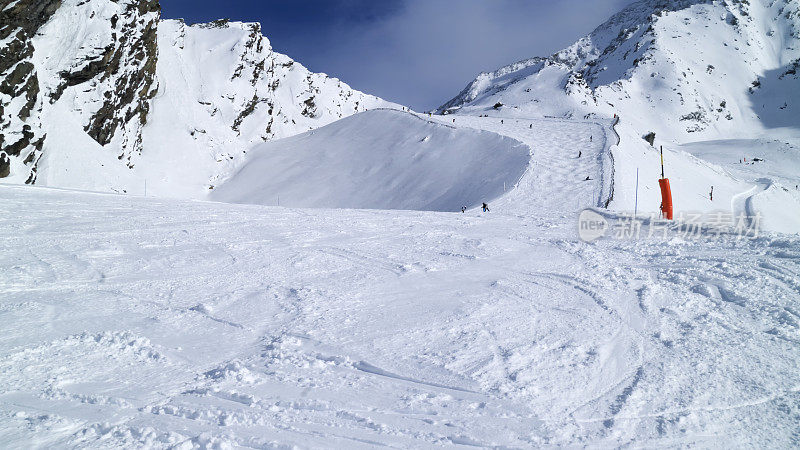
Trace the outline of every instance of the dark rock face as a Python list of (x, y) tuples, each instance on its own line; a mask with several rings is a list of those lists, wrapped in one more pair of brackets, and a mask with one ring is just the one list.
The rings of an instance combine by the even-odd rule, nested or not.
[(41, 110), (40, 88), (36, 70), (31, 60), (34, 50), (31, 39), (34, 35), (51, 17), (61, 5), (61, 0), (21, 0), (10, 6), (13, 0), (0, 0), (0, 41), (6, 42), (0, 50), (0, 152), (3, 152), (0, 164), (0, 179), (10, 175), (9, 156), (23, 156), (28, 163), (30, 172), (27, 176), (27, 181), (32, 183), (35, 179), (36, 165), (40, 156), (45, 137), (38, 119), (37, 110)]
[[(0, 50), (0, 149), (9, 157), (21, 158), (30, 173), (25, 178), (30, 184), (36, 181), (36, 167), (47, 139), (41, 121), (42, 111), (61, 99), (68, 89), (75, 87), (83, 92), (96, 95), (101, 101), (82, 104), (79, 114), (88, 135), (104, 147), (117, 137), (121, 138), (119, 159), (131, 166), (130, 156), (141, 151), (141, 133), (156, 92), (157, 30), (161, 7), (157, 0), (88, 0), (69, 7), (85, 9), (87, 19), (107, 26), (100, 45), (75, 48), (75, 52), (61, 68), (43, 67), (37, 68), (34, 64), (34, 38), (53, 17), (61, 14), (62, 0), (20, 0), (9, 7), (13, 0), (0, 0), (0, 37), (5, 43)], [(111, 17), (100, 16), (105, 2), (114, 3), (119, 11)], [(58, 84), (48, 86), (40, 80), (55, 80)], [(23, 174), (12, 174), (17, 180)]]
[(101, 145), (109, 144), (117, 131), (133, 120), (139, 123), (133, 125), (138, 128), (130, 147), (131, 151), (141, 152), (140, 128), (145, 124), (150, 107), (150, 100), (155, 97), (157, 90), (155, 73), (157, 60), (157, 33), (158, 17), (146, 24), (143, 32), (137, 32), (138, 18), (134, 10), (140, 15), (160, 11), (158, 1), (142, 1), (137, 4), (130, 4), (124, 16), (132, 18), (122, 23), (120, 32), (115, 35), (119, 44), (102, 56), (109, 61), (96, 67), (102, 70), (91, 78), (99, 76), (101, 80), (107, 79), (116, 74), (120, 74), (114, 82), (114, 89), (112, 95), (106, 94), (106, 101), (92, 118), (85, 128), (88, 134)]
[(50, 96), (51, 103), (57, 101), (67, 88), (87, 84), (102, 94), (103, 103), (89, 118), (84, 128), (88, 135), (101, 145), (107, 146), (120, 132), (123, 136), (122, 152), (118, 157), (132, 167), (131, 157), (132, 153), (141, 153), (142, 148), (141, 129), (146, 124), (151, 102), (157, 92), (156, 74), (157, 52), (157, 29), (160, 16), (160, 6), (157, 0), (132, 0), (118, 3), (124, 7), (124, 11), (110, 18), (111, 38), (101, 52), (87, 56), (82, 65), (59, 73), (62, 82)]
[(0, 153), (0, 178), (4, 178), (8, 176), (10, 172), (10, 158), (4, 153)]

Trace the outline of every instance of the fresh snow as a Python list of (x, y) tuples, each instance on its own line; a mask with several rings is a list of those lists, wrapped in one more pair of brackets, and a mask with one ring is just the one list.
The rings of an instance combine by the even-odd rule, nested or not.
[(763, 228), (786, 233), (798, 233), (800, 229), (800, 179), (798, 172), (800, 165), (800, 141), (782, 141), (778, 139), (743, 139), (732, 140), (696, 142), (681, 146), (682, 149), (703, 160), (713, 163), (732, 176), (739, 179), (750, 180), (754, 185), (750, 190), (736, 195), (732, 201), (746, 202), (750, 198), (752, 205), (733, 205), (734, 210), (763, 216)]
[(379, 107), (401, 107), (354, 90), (339, 80), (311, 72), (288, 57), (273, 51), (267, 38), (262, 36), (259, 24), (232, 22), (216, 27), (201, 24), (190, 26), (175, 20), (163, 20), (158, 24), (159, 60), (157, 68), (159, 94), (153, 101), (153, 112), (143, 134), (144, 144), (148, 149), (137, 166), (135, 180), (140, 183), (131, 187), (133, 193), (142, 193), (142, 180), (146, 178), (151, 195), (186, 198), (204, 198), (214, 186), (238, 169), (250, 148), (265, 141), (291, 136), (325, 125), (352, 114)]

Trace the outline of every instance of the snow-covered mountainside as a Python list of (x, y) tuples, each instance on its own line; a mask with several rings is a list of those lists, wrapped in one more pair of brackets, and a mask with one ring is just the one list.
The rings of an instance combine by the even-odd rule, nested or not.
[[(642, 138), (654, 132), (656, 148), (663, 145), (677, 209), (684, 211), (739, 210), (743, 199), (759, 195), (762, 211), (782, 209), (792, 220), (777, 230), (792, 232), (800, 231), (800, 195), (795, 186), (799, 180), (796, 171), (775, 172), (754, 159), (770, 161), (772, 165), (796, 168), (800, 155), (800, 3), (796, 0), (683, 0), (679, 1), (645, 0), (632, 4), (573, 45), (549, 57), (526, 60), (480, 76), (452, 100), (440, 108), (439, 113), (523, 118), (538, 117), (585, 118), (621, 116), (616, 130), (622, 142), (613, 150), (615, 187), (611, 208), (633, 210), (638, 199), (639, 211), (657, 211), (661, 202), (657, 181), (660, 176), (659, 154)], [(726, 148), (712, 162), (693, 152), (695, 142), (713, 141)], [(635, 192), (637, 170), (641, 171), (639, 196)], [(710, 186), (716, 186), (718, 195), (710, 199)]]
[(175, 20), (160, 21), (160, 8), (157, 0), (15, 0), (2, 0), (0, 6), (0, 176), (3, 181), (121, 192), (141, 191), (146, 179), (153, 194), (199, 197), (219, 178), (227, 175), (251, 145), (313, 129), (365, 109), (394, 105), (354, 90), (338, 80), (312, 73), (286, 56), (273, 51), (257, 24), (222, 21), (190, 26)]
[(643, 131), (655, 131), (657, 136), (683, 141), (717, 137), (751, 137), (754, 130), (762, 131), (774, 128), (800, 126), (800, 75), (797, 71), (800, 60), (800, 3), (796, 0), (711, 1), (695, 0), (644, 0), (633, 4), (571, 46), (547, 58), (533, 58), (481, 75), (454, 99), (441, 107), (441, 111), (478, 111), (498, 105), (499, 109), (531, 114), (578, 117), (593, 113), (609, 116), (617, 113)]

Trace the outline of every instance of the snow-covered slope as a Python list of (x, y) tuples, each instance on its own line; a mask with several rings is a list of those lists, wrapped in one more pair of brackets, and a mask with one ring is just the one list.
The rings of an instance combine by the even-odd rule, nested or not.
[[(664, 145), (677, 211), (735, 210), (734, 199), (758, 186), (760, 178), (770, 178), (774, 191), (769, 209), (782, 208), (792, 211), (786, 217), (796, 217), (772, 228), (790, 232), (800, 231), (800, 194), (795, 187), (800, 167), (792, 165), (793, 176), (774, 179), (759, 171), (736, 172), (726, 169), (741, 160), (776, 154), (783, 148), (795, 153), (800, 149), (800, 76), (797, 71), (800, 54), (800, 4), (797, 0), (709, 1), (677, 1), (647, 0), (634, 3), (570, 47), (547, 58), (536, 58), (510, 65), (495, 72), (482, 74), (458, 96), (442, 107), (439, 112), (514, 118), (545, 117), (584, 118), (621, 116), (617, 130), (622, 142), (613, 152), (615, 164), (615, 190), (612, 208), (634, 210), (637, 168), (641, 171), (639, 199), (640, 211), (656, 211), (661, 203), (657, 181), (660, 176), (659, 153), (641, 138), (654, 131), (656, 147)], [(735, 139), (756, 140), (775, 143), (776, 148), (765, 153), (750, 147), (732, 146), (723, 160), (705, 161), (688, 154), (682, 144)], [(712, 185), (717, 194), (712, 202), (708, 195)], [(779, 158), (791, 164), (796, 158)]]
[(211, 199), (228, 202), (305, 207), (435, 210), (440, 211), (458, 211), (462, 206), (473, 207), (502, 195), (505, 189), (511, 190), (526, 170), (531, 150), (521, 142), (493, 133), (432, 122), (409, 113), (390, 110), (376, 110), (359, 114), (313, 131), (287, 139), (262, 144), (251, 151), (242, 169), (213, 192)]
[[(757, 239), (704, 235), (697, 239), (604, 240), (590, 245), (576, 239), (574, 215), (542, 205), (541, 218), (498, 201), (486, 215), (408, 211), (306, 210), (59, 191), (37, 187), (0, 185), (0, 442), (10, 448), (321, 448), (476, 446), (488, 448), (573, 447), (705, 447), (797, 448), (800, 410), (800, 241), (797, 236), (764, 235)], [(590, 206), (592, 197), (552, 190), (538, 195), (573, 196), (572, 209)], [(590, 158), (571, 158), (578, 175)]]
[(121, 192), (142, 192), (146, 180), (152, 193), (160, 195), (202, 197), (218, 178), (228, 175), (250, 145), (303, 132), (366, 109), (394, 105), (353, 90), (338, 80), (312, 73), (289, 58), (273, 51), (257, 24), (231, 23), (225, 21), (189, 26), (175, 20), (159, 21), (160, 9), (156, 0), (66, 0), (62, 2), (37, 0), (0, 1), (0, 50), (3, 56), (0, 66), (0, 175), (3, 181)]

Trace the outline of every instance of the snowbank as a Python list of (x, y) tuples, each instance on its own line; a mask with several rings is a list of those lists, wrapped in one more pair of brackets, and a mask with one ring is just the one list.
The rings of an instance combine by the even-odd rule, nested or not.
[(357, 115), (301, 135), (256, 146), (243, 167), (211, 194), (211, 199), (224, 202), (321, 208), (403, 209), (439, 211), (458, 211), (463, 206), (474, 207), (485, 201), (491, 201), (513, 187), (525, 171), (530, 158), (530, 149), (518, 141), (489, 132), (456, 128), (427, 121), (411, 114), (388, 110), (376, 110)]

